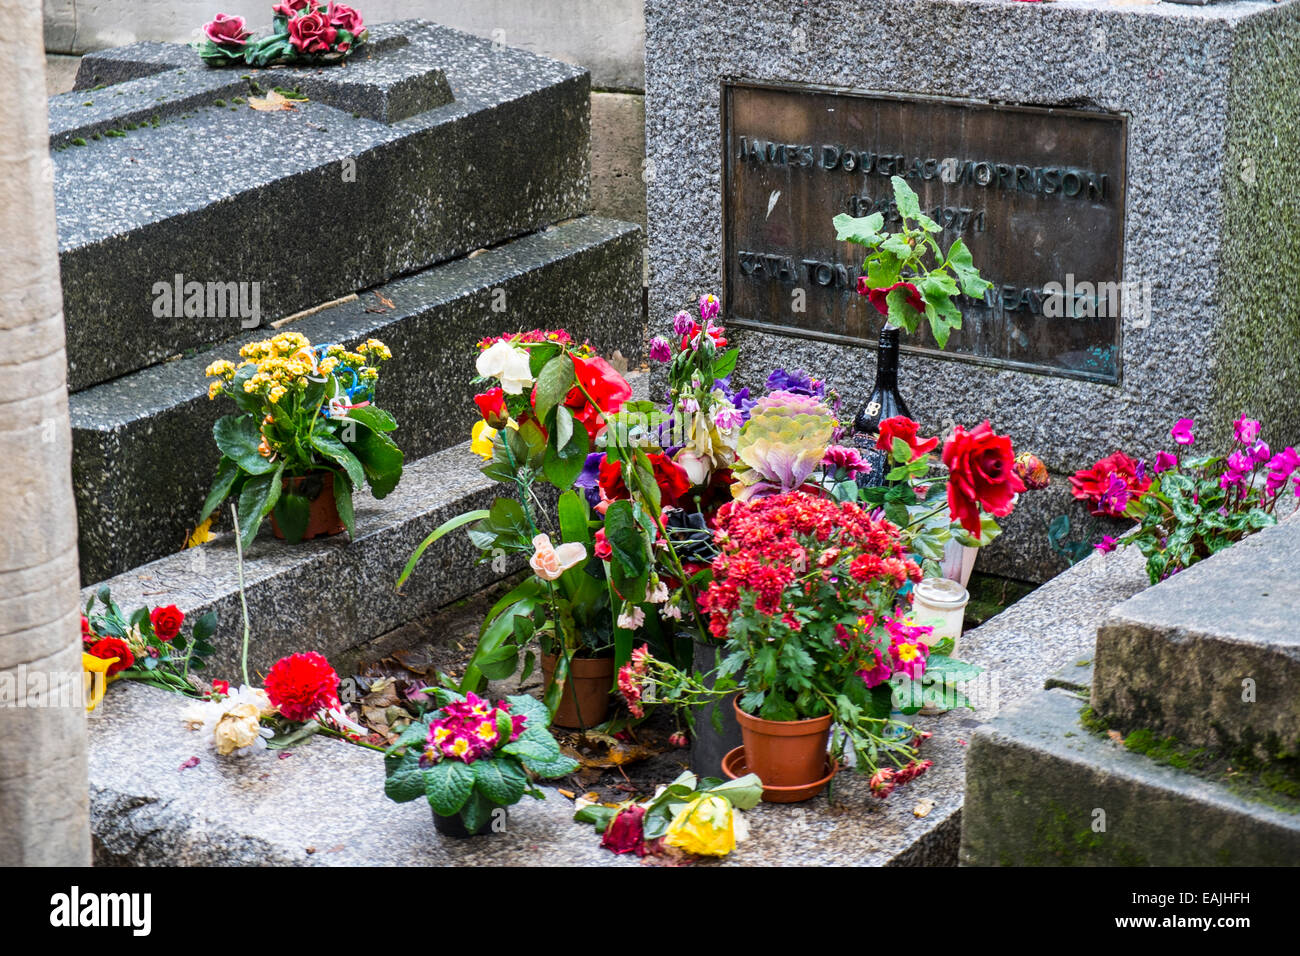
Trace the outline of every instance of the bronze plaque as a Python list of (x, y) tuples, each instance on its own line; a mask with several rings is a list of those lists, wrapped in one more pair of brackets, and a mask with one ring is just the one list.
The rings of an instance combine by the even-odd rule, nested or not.
[(851, 344), (874, 344), (884, 317), (854, 289), (867, 249), (835, 239), (834, 215), (884, 212), (887, 229), (897, 222), (890, 177), (898, 174), (919, 194), (922, 210), (945, 227), (939, 242), (944, 248), (961, 235), (992, 290), (982, 299), (958, 298), (964, 321), (941, 352), (926, 328), (904, 339), (904, 349), (1022, 370), (1109, 383), (1119, 383), (1123, 315), (1143, 306), (1141, 291), (1121, 278), (1127, 129), (1124, 115), (1063, 109), (988, 105), (959, 100), (846, 93), (810, 87), (722, 84), (724, 171), (724, 310), (730, 325)]

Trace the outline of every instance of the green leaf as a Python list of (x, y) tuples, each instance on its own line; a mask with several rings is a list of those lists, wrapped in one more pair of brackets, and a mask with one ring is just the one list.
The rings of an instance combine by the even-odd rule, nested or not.
[(900, 176), (891, 176), (891, 183), (893, 188), (896, 205), (900, 214), (906, 219), (918, 220), (921, 214), (917, 195)]
[(212, 486), (204, 502), (202, 510), (198, 518), (199, 523), (204, 522), (229, 495), (236, 481), (241, 476), (241, 470), (237, 463), (232, 459), (223, 455), (219, 463), (217, 473)]
[(475, 833), (490, 821), (495, 807), (486, 797), (476, 791), (472, 791), (461, 812), (461, 819), (466, 829), (471, 833)]
[(359, 432), (355, 441), (351, 443), (351, 449), (361, 464), (373, 495), (376, 499), (382, 499), (390, 493), (400, 480), (404, 459), (403, 453), (385, 434), (368, 429)]
[(472, 764), (477, 789), (488, 799), (501, 806), (509, 806), (520, 800), (528, 783), (527, 776), (514, 760), (499, 759), (480, 759)]
[(365, 474), (361, 463), (342, 441), (328, 432), (314, 432), (311, 437), (311, 445), (327, 458), (343, 467), (347, 474), (353, 488), (365, 485)]
[(903, 328), (910, 332), (914, 332), (918, 326), (922, 313), (917, 311), (908, 301), (909, 291), (903, 288), (897, 288), (886, 295), (889, 324)]
[(310, 518), (311, 502), (307, 496), (292, 492), (283, 492), (272, 510), (280, 532), (289, 543), (299, 543), (305, 533)]
[(198, 620), (194, 625), (191, 636), (194, 641), (199, 642), (207, 641), (215, 632), (217, 624), (217, 615), (215, 611), (209, 611)]
[(712, 373), (715, 379), (723, 378), (730, 375), (735, 369), (739, 356), (739, 348), (731, 348), (719, 355), (713, 362)]
[(519, 646), (513, 642), (492, 649), (480, 655), (476, 654), (473, 659), (476, 666), (488, 680), (504, 680), (512, 676), (518, 668), (519, 660)]
[[(547, 480), (556, 487), (563, 489), (571, 488), (583, 469), (589, 448), (589, 440), (586, 430), (580, 427), (573, 430), (571, 438), (567, 445), (557, 452), (554, 448), (548, 448), (543, 464), (543, 472)], [(567, 409), (561, 407), (556, 414), (568, 415)]]
[(471, 766), (454, 759), (444, 759), (423, 770), (425, 793), (433, 811), (442, 816), (449, 816), (458, 812), (465, 804), (474, 788), (475, 774)]
[(571, 440), (574, 430), (574, 422), (572, 414), (566, 406), (559, 404), (556, 408), (556, 439), (555, 448), (562, 451)]
[(635, 576), (645, 571), (648, 565), (645, 542), (635, 520), (632, 502), (625, 500), (618, 500), (611, 503), (607, 509), (605, 519), (606, 538), (612, 549), (612, 559), (627, 576)]
[(428, 547), (450, 532), (467, 524), (487, 518), (490, 513), (486, 510), (475, 510), (458, 516), (447, 521), (430, 533), (413, 552), (397, 582), (396, 587), (400, 588), (409, 577), (421, 557)]
[(213, 428), (213, 436), (218, 447), (226, 457), (232, 460), (245, 472), (252, 475), (263, 475), (275, 468), (275, 464), (258, 452), (262, 437), (258, 424), (251, 415), (232, 415), (218, 419)]
[(550, 724), (550, 713), (546, 706), (535, 698), (529, 695), (511, 695), (506, 698), (510, 705), (511, 714), (521, 715), (527, 718), (527, 730), (545, 733)]
[(573, 359), (566, 353), (562, 353), (549, 360), (538, 374), (534, 398), (537, 417), (541, 420), (545, 420), (549, 412), (557, 405), (563, 402), (576, 383)]
[(842, 214), (835, 216), (833, 222), (837, 232), (836, 241), (847, 241), (866, 246), (876, 245), (881, 239), (884, 222), (883, 213), (874, 213), (868, 216), (857, 218)]
[(375, 431), (387, 432), (397, 429), (397, 422), (391, 414), (373, 405), (350, 409), (343, 420), (354, 420)]
[(597, 832), (603, 834), (619, 811), (617, 808), (608, 807), (598, 804), (585, 806), (574, 814), (574, 822), (592, 824)]
[(986, 290), (992, 287), (991, 283), (981, 278), (979, 271), (974, 265), (971, 253), (962, 239), (958, 238), (953, 243), (948, 252), (948, 262), (952, 267), (958, 278), (963, 292), (973, 298), (982, 298)]
[(333, 493), (337, 511), (347, 530), (350, 539), (355, 539), (355, 527), (353, 501), (353, 486), (343, 473), (336, 471), (333, 486)]
[(273, 474), (257, 476), (248, 480), (244, 485), (239, 497), (238, 506), (239, 522), (243, 548), (246, 552), (254, 540), (263, 519), (274, 507), (280, 495), (284, 464), (282, 461)]

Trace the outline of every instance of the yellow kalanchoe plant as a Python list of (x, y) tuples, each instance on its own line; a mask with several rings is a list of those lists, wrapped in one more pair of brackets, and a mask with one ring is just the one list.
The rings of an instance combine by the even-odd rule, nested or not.
[(396, 486), (402, 471), (403, 455), (389, 435), (398, 425), (393, 417), (373, 403), (380, 365), (393, 357), (384, 342), (371, 338), (352, 350), (337, 344), (315, 346), (300, 332), (285, 331), (265, 340), (249, 343), (240, 348), (240, 363), (220, 359), (207, 367), (210, 400), (226, 394), (240, 410), (217, 421), (213, 435), (222, 453), (217, 475), (198, 521), (203, 523), (228, 496), (237, 495), (242, 536), (247, 544), (254, 538), (263, 518), (272, 513), (288, 541), (301, 539), (308, 520), (310, 489), (285, 486), (284, 478), (334, 476), (334, 495), (342, 523), (353, 533), (352, 492), (364, 482), (376, 498), (383, 498)]

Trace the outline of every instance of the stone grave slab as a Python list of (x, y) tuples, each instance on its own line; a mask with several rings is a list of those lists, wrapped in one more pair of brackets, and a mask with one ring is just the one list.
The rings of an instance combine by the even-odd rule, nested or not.
[[(120, 84), (53, 97), (55, 186), (71, 389), (79, 390), (239, 334), (254, 310), (267, 322), (577, 215), (586, 204), (588, 185), (589, 77), (577, 68), (421, 21), (403, 21), (386, 28), (407, 41), (382, 45), (368, 57), (328, 71), (209, 69), (186, 47), (148, 43), (85, 59), (81, 84)], [(232, 102), (230, 83), (246, 74), (244, 100), (257, 89), (299, 86), (311, 99), (288, 111), (262, 112)], [(184, 289), (194, 282), (206, 295), (193, 300)], [(232, 288), (244, 296), (242, 309), (228, 297)], [(98, 141), (77, 134), (105, 129)], [(146, 119), (151, 123), (135, 130), (120, 128)]]

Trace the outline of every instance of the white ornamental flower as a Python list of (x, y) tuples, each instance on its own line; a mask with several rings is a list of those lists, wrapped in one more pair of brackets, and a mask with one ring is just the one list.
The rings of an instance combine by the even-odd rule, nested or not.
[(498, 341), (480, 354), (476, 362), (476, 369), (481, 377), (494, 377), (500, 380), (503, 391), (508, 394), (520, 394), (533, 383), (527, 351), (515, 347), (506, 341)]

